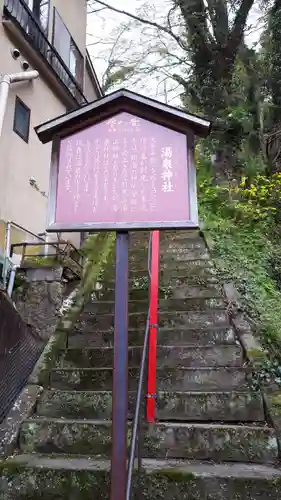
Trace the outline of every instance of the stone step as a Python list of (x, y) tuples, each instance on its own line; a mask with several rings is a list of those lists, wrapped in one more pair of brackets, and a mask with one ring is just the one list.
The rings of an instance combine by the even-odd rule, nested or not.
[(176, 298), (159, 299), (159, 311), (172, 311), (199, 311), (221, 309), (226, 309), (227, 305), (226, 301), (222, 298)]
[[(161, 422), (144, 429), (143, 458), (169, 458), (222, 461), (239, 461), (261, 463), (276, 463), (278, 455), (278, 447), (274, 429), (266, 426), (248, 425), (233, 425), (193, 423), (192, 424), (175, 422), (165, 423)], [(25, 453), (47, 453), (78, 454), (92, 455), (100, 457), (111, 457), (111, 422), (102, 420), (55, 419), (40, 417), (36, 417), (25, 421), (22, 425), (19, 437), (19, 446), (21, 451)], [(128, 432), (128, 448), (129, 448), (130, 426)]]
[(157, 335), (157, 340), (158, 344), (166, 345), (201, 345), (203, 346), (217, 344), (217, 345), (224, 344), (231, 344), (235, 343), (235, 334), (233, 329), (229, 327), (207, 327), (197, 328), (190, 326), (189, 327), (180, 329), (166, 328), (160, 328)]
[[(216, 297), (223, 295), (223, 291), (222, 286), (215, 274), (207, 275), (187, 274), (184, 270), (179, 274), (177, 272), (175, 276), (167, 274), (162, 271), (159, 272), (159, 298), (163, 298), (171, 296), (176, 293), (178, 287), (180, 296), (185, 296), (185, 290), (187, 293), (187, 297), (197, 298), (203, 296), (201, 292), (209, 289), (213, 291), (210, 296), (207, 292), (206, 296)], [(129, 282), (129, 294), (133, 294), (138, 290), (144, 293), (146, 298), (147, 296), (149, 288), (149, 281), (148, 274), (142, 271), (142, 275), (134, 278), (130, 277)], [(115, 284), (114, 277), (112, 276), (108, 278), (103, 278), (103, 280), (98, 286), (104, 288), (93, 291), (93, 298), (102, 298), (103, 290), (109, 290), (111, 291), (115, 289)], [(194, 287), (194, 295), (192, 290)], [(217, 290), (220, 292), (218, 296)]]
[(237, 345), (206, 346), (163, 346), (159, 345), (157, 349), (157, 365), (160, 367), (175, 367), (173, 368), (190, 367), (197, 368), (204, 367), (235, 366), (237, 367), (242, 366), (243, 360), (243, 354), (241, 344)]
[[(175, 241), (201, 239), (202, 237), (199, 230), (160, 230), (160, 245), (167, 241), (168, 242)], [(136, 243), (141, 245), (148, 241), (151, 233), (150, 231), (142, 232), (138, 232), (130, 233), (130, 244)]]
[[(183, 285), (173, 288), (171, 286), (170, 298), (178, 298), (176, 299), (183, 298), (181, 299), (191, 298), (195, 299), (202, 298), (214, 298), (223, 296), (223, 291), (220, 285), (201, 285), (193, 286), (187, 285)], [(159, 295), (162, 299), (161, 291), (161, 287)], [(163, 291), (167, 294), (170, 290)]]
[[(214, 311), (211, 310), (207, 311), (187, 311), (159, 312), (159, 327), (181, 329), (186, 327), (192, 325), (196, 328), (204, 328), (229, 325), (229, 317), (227, 311), (221, 310)], [(87, 328), (91, 328), (104, 331), (114, 327), (114, 314), (92, 314), (84, 312), (81, 316), (77, 323), (76, 327), (79, 331), (84, 328), (86, 322)], [(141, 313), (129, 313), (129, 328), (134, 329), (136, 328), (145, 330), (147, 319), (147, 312)]]
[[(138, 268), (130, 266), (128, 278), (129, 282), (134, 282), (135, 280), (142, 279), (148, 279), (149, 272), (148, 271), (148, 266), (145, 265), (144, 267)], [(115, 278), (115, 268), (107, 268), (104, 272), (102, 279), (103, 282), (113, 281)]]
[[(193, 259), (185, 261), (175, 261), (171, 259), (164, 260), (160, 261), (159, 266), (160, 271), (164, 273), (168, 273), (168, 274), (173, 276), (177, 274), (180, 275), (183, 271), (187, 274), (208, 275), (216, 275), (216, 270), (211, 260), (205, 259), (197, 259), (193, 260)], [(132, 263), (132, 273), (136, 269)]]
[[(258, 393), (244, 392), (168, 392), (158, 391), (156, 405), (156, 418), (161, 421), (168, 420), (201, 421), (248, 422), (264, 422), (264, 414), (262, 396)], [(111, 419), (112, 397), (112, 391), (66, 391), (50, 390), (44, 392), (36, 408), (37, 415), (55, 418)], [(128, 418), (132, 419), (135, 411), (136, 392), (130, 392), (128, 403)], [(142, 404), (145, 405), (145, 399), (142, 399)]]
[[(169, 368), (157, 369), (157, 389), (160, 391), (222, 391), (239, 390), (243, 391), (247, 388), (246, 377), (248, 370), (235, 367), (222, 367), (218, 368)], [(112, 368), (93, 368), (75, 369), (71, 368), (57, 369), (52, 369), (48, 374), (44, 380), (44, 385), (53, 388), (63, 390), (77, 390), (81, 391), (94, 390), (103, 391), (112, 390), (113, 369)], [(136, 391), (138, 386), (139, 368), (129, 367), (129, 391)]]
[[(166, 241), (160, 242), (160, 255), (186, 254), (191, 254), (194, 252), (195, 256), (199, 251), (207, 253), (208, 251), (205, 243), (202, 238), (197, 238), (195, 239), (188, 239), (172, 242)], [(131, 243), (129, 251), (129, 257), (137, 255), (141, 258), (148, 256), (148, 240), (141, 245), (135, 242)]]
[[(63, 390), (71, 390), (86, 391), (91, 390), (96, 391), (103, 391), (112, 390), (113, 368), (84, 368), (80, 369), (68, 368), (59, 369), (53, 368), (48, 375), (48, 381), (45, 382), (45, 386), (52, 388)], [(129, 391), (136, 391), (138, 386), (139, 368), (129, 368)]]
[[(197, 237), (193, 238), (182, 238), (178, 240), (174, 240), (170, 241), (169, 239), (160, 240), (160, 254), (186, 253), (190, 253), (194, 251), (202, 250), (207, 252), (207, 245), (202, 237)], [(129, 246), (129, 258), (135, 256), (135, 255), (142, 256), (148, 255), (149, 242), (149, 238), (139, 240), (141, 239), (131, 239)], [(114, 248), (113, 255), (116, 253)]]
[(173, 230), (161, 231), (160, 234), (160, 241), (161, 243), (167, 241), (170, 243), (172, 241), (191, 240), (200, 238), (201, 239), (202, 237), (200, 233), (200, 230), (194, 230), (190, 229), (192, 230)]
[[(147, 248), (136, 248), (134, 249), (129, 249), (128, 258), (129, 264), (129, 268), (136, 262), (140, 262), (142, 263), (142, 267), (147, 268), (148, 262), (149, 253)], [(110, 265), (107, 265), (103, 272), (105, 272), (110, 271), (110, 267), (112, 268), (111, 271), (116, 268), (116, 257), (115, 248), (111, 254), (110, 261)]]
[[(207, 288), (211, 286), (221, 287), (217, 276), (213, 274), (202, 276), (195, 274), (187, 274), (184, 269), (181, 274), (174, 275), (167, 275), (167, 273), (160, 270), (159, 273), (159, 288), (167, 288), (174, 290), (178, 287), (184, 286), (188, 287), (200, 287)], [(145, 273), (143, 270), (140, 277), (135, 277), (129, 276), (129, 291), (132, 290), (139, 289), (147, 291), (149, 288), (149, 277), (146, 269)], [(103, 277), (102, 281), (98, 285), (98, 287), (103, 287), (103, 289), (115, 289), (115, 283), (114, 276), (110, 277)]]
[[(83, 348), (75, 347), (62, 351), (56, 363), (56, 369), (73, 368), (85, 369), (90, 368), (111, 368), (113, 364), (114, 347), (101, 347), (93, 348), (88, 346)], [(130, 367), (136, 367), (140, 365), (143, 349), (143, 347), (139, 346), (130, 346), (128, 349), (128, 363)]]
[(258, 393), (253, 393), (249, 392), (159, 392), (157, 396), (157, 419), (161, 421), (168, 420), (197, 421), (210, 421), (217, 422), (221, 421), (228, 422), (264, 422), (265, 418), (264, 413), (262, 396)]
[(190, 239), (175, 241), (161, 241), (160, 244), (160, 252), (167, 253), (189, 253), (190, 250), (195, 250), (199, 249), (203, 250), (207, 250), (207, 247), (205, 242), (203, 238), (201, 237), (197, 237), (199, 238)]
[(231, 367), (220, 367), (216, 368), (204, 367), (199, 368), (166, 368), (157, 370), (157, 386), (158, 390), (167, 391), (216, 391), (243, 390), (247, 387), (246, 380), (247, 370), (243, 368)]
[(276, 435), (274, 429), (266, 426), (248, 425), (232, 425), (197, 423), (191, 424), (175, 422), (163, 423), (157, 425), (151, 426), (147, 432), (144, 439), (144, 458), (170, 458), (204, 460), (211, 460), (217, 462), (228, 462), (277, 463), (278, 455), (278, 445)]
[[(179, 248), (175, 249), (167, 248), (161, 248), (159, 253), (160, 257), (160, 261), (167, 261), (171, 263), (171, 265), (173, 261), (183, 261), (206, 260), (210, 259), (210, 254), (204, 245), (197, 247), (193, 246), (193, 248)], [(140, 249), (133, 252), (129, 253), (129, 268), (131, 265), (131, 263), (140, 263), (145, 266), (148, 261), (148, 253), (147, 249)]]
[[(243, 361), (242, 348), (240, 345), (200, 346), (174, 346), (168, 345), (166, 346), (158, 345), (157, 350), (157, 365), (160, 367), (194, 367), (241, 366)], [(91, 348), (87, 347), (85, 348), (70, 348), (65, 351), (62, 351), (56, 365), (57, 368), (79, 368), (112, 367), (113, 363), (114, 347), (107, 347)], [(133, 367), (140, 365), (143, 351), (143, 346), (128, 347), (128, 364)]]
[[(224, 299), (220, 298), (169, 298), (165, 299), (160, 299), (158, 305), (159, 311), (195, 311), (219, 309), (225, 309), (227, 304)], [(84, 309), (84, 313), (101, 314), (113, 313), (115, 305), (114, 301), (98, 301), (94, 299), (92, 301), (87, 303)], [(148, 293), (146, 300), (141, 300), (129, 301), (128, 306), (128, 311), (132, 313), (143, 312), (147, 313), (149, 304), (148, 299)]]
[(204, 246), (199, 248), (193, 248), (185, 249), (184, 252), (182, 248), (179, 250), (172, 249), (162, 250), (161, 248), (160, 257), (160, 262), (165, 262), (172, 265), (173, 262), (185, 262), (197, 260), (206, 260), (210, 259), (210, 254)]
[[(44, 392), (37, 405), (36, 410), (36, 415), (57, 418), (66, 418), (95, 419), (111, 419), (112, 401), (112, 391), (71, 391), (49, 390)], [(128, 418), (132, 419), (134, 415), (135, 409), (136, 392), (129, 392), (128, 403)]]
[[(205, 286), (203, 285), (183, 285), (173, 289), (171, 286), (160, 286), (158, 291), (159, 299), (165, 299), (169, 298), (178, 299), (182, 299), (215, 298), (222, 297), (223, 294), (221, 286), (213, 284)], [(92, 300), (105, 301), (113, 301), (115, 297), (115, 286), (113, 281), (110, 287), (105, 287), (95, 291), (92, 295)], [(147, 286), (142, 288), (130, 288), (129, 293), (129, 300), (134, 301), (147, 299), (149, 291), (148, 290), (148, 281)]]
[[(162, 231), (160, 234), (160, 249), (183, 247), (186, 247), (190, 249), (201, 247), (207, 247), (206, 243), (204, 239), (199, 232), (195, 233), (189, 233), (185, 231), (177, 234), (173, 234), (169, 231)], [(145, 235), (131, 234), (130, 237), (129, 251), (131, 252), (145, 250), (147, 250), (150, 243), (150, 235), (149, 233)]]
[[(181, 500), (281, 500), (281, 470), (274, 467), (262, 464), (244, 463), (230, 463), (218, 464), (205, 462), (170, 460), (166, 459), (162, 460), (145, 459), (142, 464), (142, 471), (139, 479), (135, 472), (133, 476), (133, 493), (138, 494), (141, 487), (141, 495), (132, 498), (144, 498), (148, 500), (170, 499)], [(20, 454), (1, 464), (3, 482), (0, 486), (1, 500), (77, 500), (110, 500), (110, 461), (81, 457), (68, 457), (54, 455), (50, 456), (33, 454)]]
[[(87, 303), (85, 307), (83, 316), (88, 313), (94, 315), (101, 315), (113, 313), (115, 305), (114, 301), (98, 301), (94, 300), (91, 302)], [(128, 309), (129, 313), (147, 313), (149, 305), (148, 300), (148, 296), (146, 300), (132, 301), (128, 302)]]
[[(193, 328), (191, 326), (183, 329), (165, 328), (160, 328), (157, 335), (157, 341), (159, 345), (177, 345), (181, 346), (188, 345), (202, 345), (225, 344), (230, 345), (235, 343), (235, 334), (232, 328), (228, 327), (221, 327)], [(68, 334), (68, 347), (100, 347), (113, 346), (114, 342), (114, 334), (113, 330), (106, 331), (96, 330), (92, 326), (84, 329), (83, 333), (76, 330)], [(129, 341), (129, 345), (134, 346), (143, 346), (144, 338), (144, 328), (139, 329), (129, 329), (128, 335)]]
[(141, 243), (149, 240), (151, 233), (152, 232), (148, 230), (145, 230), (141, 231), (134, 231), (129, 233), (130, 243), (137, 241)]
[[(160, 270), (159, 275), (159, 287), (170, 287), (173, 289), (182, 285), (191, 286), (202, 286), (207, 287), (211, 285), (219, 285), (220, 283), (218, 278), (215, 272), (208, 274), (188, 273), (184, 268), (181, 272), (177, 272), (173, 273), (173, 268), (170, 273), (165, 272), (162, 270)], [(132, 281), (132, 283), (138, 283), (139, 278)], [(146, 276), (145, 278), (146, 282), (148, 279)], [(142, 276), (142, 280), (144, 279)]]
[[(167, 274), (170, 278), (170, 276), (175, 277), (184, 275), (186, 276), (190, 275), (205, 276), (212, 276), (216, 274), (216, 271), (213, 265), (212, 261), (204, 259), (191, 260), (187, 261), (179, 262), (175, 261), (171, 260), (165, 262), (161, 261), (159, 267), (160, 272)], [(146, 265), (146, 262), (140, 264), (140, 262), (131, 262), (129, 268), (129, 279), (136, 279), (140, 278), (144, 276), (148, 276), (148, 265)], [(107, 281), (108, 279), (112, 280), (115, 275), (115, 266), (110, 266), (105, 270), (103, 279)]]
[[(177, 248), (185, 247), (188, 248), (194, 248), (207, 247), (203, 237), (198, 234), (197, 232), (196, 236), (195, 234), (191, 237), (182, 237), (177, 240), (171, 240), (160, 233), (160, 249)], [(138, 237), (134, 237), (130, 238), (130, 251), (133, 251), (143, 249), (147, 249), (149, 244), (149, 235), (148, 237), (141, 239)]]
[(142, 240), (134, 238), (130, 238), (129, 245), (129, 252), (143, 251), (147, 251), (149, 246), (149, 237), (147, 238), (145, 238)]
[[(160, 239), (160, 253), (190, 253), (194, 251), (201, 250), (207, 251), (207, 247), (205, 242), (203, 238), (198, 235), (193, 235), (193, 237), (189, 237), (186, 235), (181, 235), (180, 238), (172, 239), (165, 237)], [(149, 235), (145, 236), (146, 237), (131, 236), (129, 246), (129, 259), (135, 255), (139, 255), (143, 257), (148, 254), (149, 240), (150, 242)], [(115, 247), (113, 253), (113, 258), (115, 255)]]

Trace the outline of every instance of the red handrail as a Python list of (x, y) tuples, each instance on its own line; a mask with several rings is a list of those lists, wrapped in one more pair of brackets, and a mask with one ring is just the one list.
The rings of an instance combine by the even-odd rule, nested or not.
[(147, 399), (147, 406), (146, 411), (147, 417), (147, 421), (151, 423), (155, 421), (156, 399), (156, 392), (157, 388), (156, 383), (156, 372), (157, 350), (158, 315), (158, 300), (159, 278), (159, 247), (160, 233), (158, 230), (152, 232), (151, 263), (150, 295), (150, 318), (149, 322), (150, 326), (149, 347), (148, 358), (148, 376)]

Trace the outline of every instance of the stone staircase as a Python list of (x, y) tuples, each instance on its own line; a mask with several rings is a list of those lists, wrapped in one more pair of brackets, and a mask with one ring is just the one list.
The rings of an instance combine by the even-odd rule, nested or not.
[[(149, 500), (163, 498), (177, 500), (276, 500), (281, 498), (281, 472), (278, 468), (278, 447), (274, 429), (266, 422), (262, 396), (247, 385), (248, 371), (241, 346), (230, 323), (226, 301), (203, 239), (198, 232), (166, 232), (161, 234), (160, 289), (157, 370), (157, 423), (146, 427), (143, 442), (143, 469), (140, 480), (142, 498)], [(44, 390), (37, 404), (35, 413), (21, 424), (16, 455), (1, 465), (0, 500), (100, 500), (108, 498), (110, 479), (111, 427), (114, 288), (114, 266), (110, 266), (106, 272), (101, 286), (93, 296), (52, 369), (46, 374)], [(131, 240), (130, 263), (129, 348), (129, 421), (133, 416), (148, 304), (147, 255), (148, 233), (133, 233)], [(133, 487), (133, 498), (137, 498), (137, 490)]]

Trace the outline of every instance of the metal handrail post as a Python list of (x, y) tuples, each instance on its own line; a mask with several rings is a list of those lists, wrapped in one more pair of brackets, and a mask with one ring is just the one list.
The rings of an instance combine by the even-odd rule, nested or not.
[[(138, 446), (138, 455), (137, 459), (138, 463), (138, 478), (140, 481), (140, 474), (142, 462), (141, 455), (141, 444), (139, 436), (140, 426), (142, 427), (142, 423), (140, 421), (140, 411), (143, 392), (143, 385), (146, 366), (147, 354), (149, 338), (150, 324), (150, 307), (147, 316), (145, 333), (144, 338), (144, 342), (139, 377), (137, 393), (135, 413), (134, 415), (132, 431), (130, 451), (129, 458), (127, 475), (126, 500), (131, 500), (132, 485), (132, 481), (136, 451), (136, 447)], [(151, 279), (151, 255), (152, 235), (150, 234), (148, 254), (148, 270), (150, 281)], [(150, 294), (150, 287), (149, 289), (149, 296)]]

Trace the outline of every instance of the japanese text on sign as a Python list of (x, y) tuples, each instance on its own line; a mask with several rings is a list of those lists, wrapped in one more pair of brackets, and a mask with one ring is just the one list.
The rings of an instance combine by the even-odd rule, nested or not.
[(187, 148), (185, 135), (149, 121), (124, 112), (75, 134), (61, 141), (59, 163), (56, 214), (56, 222), (67, 224), (85, 224), (93, 222), (117, 222), (168, 221), (188, 220), (189, 216)]

